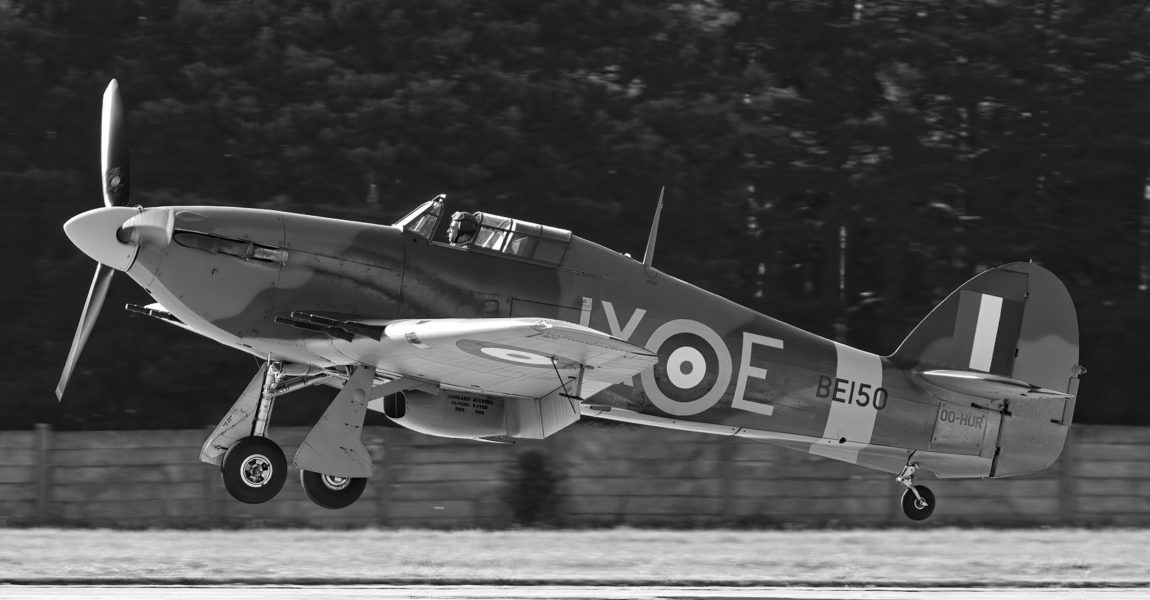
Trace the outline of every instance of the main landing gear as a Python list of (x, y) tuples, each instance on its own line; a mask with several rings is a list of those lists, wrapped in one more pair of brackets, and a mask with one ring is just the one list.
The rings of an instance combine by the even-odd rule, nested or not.
[(919, 466), (915, 463), (908, 463), (895, 481), (907, 488), (902, 495), (901, 502), (904, 514), (912, 520), (921, 521), (930, 517), (935, 508), (935, 498), (933, 492), (925, 486), (914, 484), (914, 474)]
[[(337, 509), (348, 507), (361, 496), (373, 471), (372, 458), (360, 439), (368, 401), (374, 388), (375, 372), (374, 368), (358, 366), (344, 374), (297, 365), (286, 365), (274, 359), (268, 361), (256, 374), (228, 413), (205, 442), (200, 458), (204, 462), (219, 466), (224, 486), (232, 497), (241, 502), (252, 504), (267, 502), (278, 494), (286, 481), (288, 466), (283, 450), (266, 435), (276, 396), (311, 385), (326, 384), (342, 388), (317, 424), (303, 441), (294, 458), (294, 466), (300, 469), (301, 482), (307, 497), (322, 508)], [(386, 394), (391, 388), (402, 389), (412, 384), (406, 380), (396, 380), (379, 387)]]
[[(283, 487), (287, 474), (287, 461), (281, 448), (266, 435), (275, 399), (279, 392), (280, 382), (283, 376), (283, 365), (280, 361), (269, 360), (256, 375), (206, 443), (201, 454), (201, 460), (219, 465), (223, 483), (230, 495), (237, 500), (249, 504), (258, 504), (273, 499)], [(219, 450), (225, 450), (221, 458)]]

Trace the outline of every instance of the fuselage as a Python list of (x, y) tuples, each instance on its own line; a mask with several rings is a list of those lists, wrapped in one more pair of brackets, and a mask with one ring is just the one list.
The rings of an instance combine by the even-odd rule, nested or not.
[[(929, 448), (940, 405), (901, 369), (879, 356), (839, 344), (756, 312), (577, 236), (571, 236), (559, 260), (552, 264), (434, 241), (398, 227), (255, 209), (211, 207), (177, 207), (174, 211), (173, 235), (170, 244), (144, 244), (128, 273), (152, 296), (189, 327), (217, 341), (260, 356), (325, 367), (364, 361), (331, 337), (277, 323), (274, 317), (299, 311), (375, 321), (404, 318), (485, 317), (547, 317), (583, 324), (659, 353), (659, 364), (628, 383), (584, 394), (601, 416), (625, 420), (643, 414), (652, 424), (763, 437), (806, 451), (897, 472), (909, 451), (874, 453), (871, 448)], [(984, 452), (981, 426), (965, 452), (974, 457)]]

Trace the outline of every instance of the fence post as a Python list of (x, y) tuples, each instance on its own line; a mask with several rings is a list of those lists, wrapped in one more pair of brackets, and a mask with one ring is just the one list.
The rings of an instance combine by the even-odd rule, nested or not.
[(1077, 501), (1076, 463), (1077, 459), (1075, 449), (1076, 443), (1075, 436), (1076, 429), (1070, 428), (1061, 456), (1058, 470), (1059, 482), (1059, 517), (1062, 524), (1067, 525), (1072, 524), (1079, 525), (1079, 519)]
[(50, 455), (52, 436), (51, 424), (35, 424), (36, 444), (38, 493), (37, 516), (40, 524), (47, 523), (49, 516), (49, 507), (52, 493), (51, 470), (51, 459)]
[(391, 451), (389, 430), (381, 428), (375, 428), (378, 436), (374, 444), (379, 448), (380, 458), (375, 461), (378, 467), (376, 471), (373, 485), (377, 491), (375, 517), (375, 526), (380, 527), (387, 527), (391, 525), (389, 515), (390, 489), (393, 477), (391, 471)]
[[(201, 463), (203, 470), (203, 494), (205, 517), (206, 522), (213, 525), (220, 525), (222, 517), (222, 513), (219, 498), (219, 489), (222, 485), (220, 481), (219, 469), (208, 464)], [(208, 438), (215, 431), (215, 424), (206, 428)], [(199, 450), (195, 450), (197, 457), (199, 456)]]
[(734, 488), (736, 484), (735, 467), (734, 463), (739, 448), (735, 436), (721, 436), (716, 442), (720, 444), (719, 453), (719, 486), (720, 504), (719, 525), (730, 526), (735, 521)]

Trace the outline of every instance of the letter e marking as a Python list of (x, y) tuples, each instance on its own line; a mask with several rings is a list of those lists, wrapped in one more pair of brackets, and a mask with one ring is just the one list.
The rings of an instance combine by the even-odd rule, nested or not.
[(751, 363), (754, 345), (766, 346), (781, 349), (785, 346), (782, 340), (750, 333), (744, 331), (741, 358), (741, 362), (734, 394), (732, 401), (732, 408), (762, 414), (768, 416), (773, 414), (773, 406), (747, 400), (745, 396), (748, 378), (766, 379), (767, 370), (763, 368), (752, 366)]

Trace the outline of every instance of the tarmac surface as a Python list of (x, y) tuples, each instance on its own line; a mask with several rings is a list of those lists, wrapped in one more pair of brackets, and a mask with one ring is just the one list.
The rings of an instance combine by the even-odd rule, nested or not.
[(192, 598), (211, 599), (375, 599), (492, 600), (587, 599), (622, 600), (755, 599), (778, 600), (906, 600), (915, 599), (954, 600), (963, 599), (986, 600), (1028, 600), (1039, 596), (1044, 600), (1095, 599), (1150, 599), (1150, 588), (1072, 588), (1056, 587), (951, 588), (869, 587), (770, 587), (694, 586), (674, 587), (646, 586), (569, 586), (551, 585), (511, 586), (490, 585), (480, 586), (457, 585), (347, 586), (170, 586), (0, 585), (0, 598), (19, 600), (73, 598), (82, 598), (91, 600)]
[(1150, 568), (1145, 558), (1150, 542), (1150, 529), (997, 530), (944, 528), (916, 530), (680, 531), (620, 529), (584, 531), (265, 530), (151, 531), (0, 529), (0, 599), (80, 598), (95, 599), (233, 598), (240, 599), (382, 598), (510, 600), (569, 599), (669, 600), (708, 599), (878, 600), (961, 599), (988, 600), (1150, 599)]

